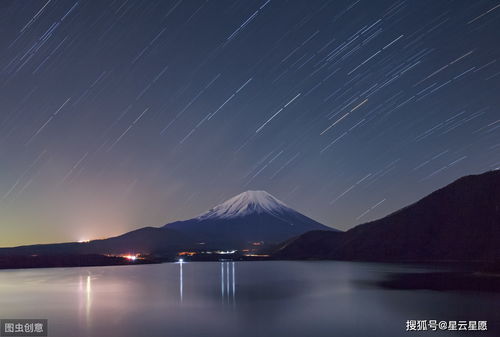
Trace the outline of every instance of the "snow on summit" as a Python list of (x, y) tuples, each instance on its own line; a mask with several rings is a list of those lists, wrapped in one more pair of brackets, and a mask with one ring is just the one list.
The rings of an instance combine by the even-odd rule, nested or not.
[(198, 219), (219, 218), (229, 218), (245, 216), (254, 213), (261, 213), (280, 214), (286, 212), (290, 212), (297, 213), (281, 201), (265, 191), (246, 191), (216, 206), (198, 217)]

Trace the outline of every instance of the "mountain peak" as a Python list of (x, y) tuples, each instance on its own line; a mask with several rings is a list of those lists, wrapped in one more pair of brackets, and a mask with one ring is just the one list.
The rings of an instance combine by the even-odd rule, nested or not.
[(241, 193), (234, 197), (230, 199), (241, 198), (247, 198), (247, 199), (257, 203), (261, 202), (265, 202), (265, 200), (273, 199), (274, 200), (280, 202), (279, 200), (266, 191), (262, 190), (248, 190), (246, 191)]
[(259, 242), (272, 243), (278, 243), (312, 230), (332, 230), (332, 228), (325, 226), (306, 216), (294, 210), (267, 192), (250, 190), (239, 194), (216, 206), (195, 218), (166, 224), (164, 227), (175, 230), (199, 242), (203, 242), (206, 246), (225, 250), (254, 248), (251, 243)]
[(250, 190), (239, 194), (220, 204), (199, 216), (198, 219), (217, 218), (226, 218), (239, 217), (254, 213), (268, 213), (276, 215), (283, 213), (285, 211), (294, 211), (284, 203), (265, 191), (259, 190)]

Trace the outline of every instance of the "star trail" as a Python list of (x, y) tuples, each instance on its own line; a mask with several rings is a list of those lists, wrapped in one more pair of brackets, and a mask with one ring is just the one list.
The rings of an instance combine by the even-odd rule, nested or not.
[(145, 226), (156, 226), (197, 215), (222, 201), (247, 189), (265, 190), (305, 214), (325, 224), (342, 229), (382, 217), (461, 177), (500, 168), (500, 2), (495, 1), (366, 1), (202, 1), (198, 0), (146, 1), (3, 0), (0, 4), (0, 203), (1, 246), (101, 238)]

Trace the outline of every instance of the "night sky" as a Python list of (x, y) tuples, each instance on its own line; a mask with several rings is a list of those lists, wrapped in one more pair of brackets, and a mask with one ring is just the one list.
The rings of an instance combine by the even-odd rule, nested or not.
[(195, 0), (149, 1), (0, 0), (0, 246), (91, 239), (115, 235), (144, 226), (158, 226), (176, 220), (190, 218), (245, 190), (266, 190), (295, 209), (327, 225), (343, 229), (384, 216), (463, 176), (500, 168), (500, 1), (412, 1), (283, 1), (201, 1)]

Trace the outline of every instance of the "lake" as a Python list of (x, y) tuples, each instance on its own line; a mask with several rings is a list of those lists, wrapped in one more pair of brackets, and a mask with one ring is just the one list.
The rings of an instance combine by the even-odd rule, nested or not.
[[(286, 337), (405, 336), (500, 336), (500, 294), (496, 292), (413, 290), (389, 289), (378, 284), (392, 274), (435, 272), (426, 266), (326, 261), (264, 261), (259, 262), (198, 262), (127, 266), (10, 270), (0, 271), (0, 318), (47, 318), (49, 322), (49, 336), (59, 337), (100, 336), (112, 337), (151, 336), (185, 337), (266, 336)], [(406, 320), (488, 320), (488, 331), (442, 331), (406, 332)]]

